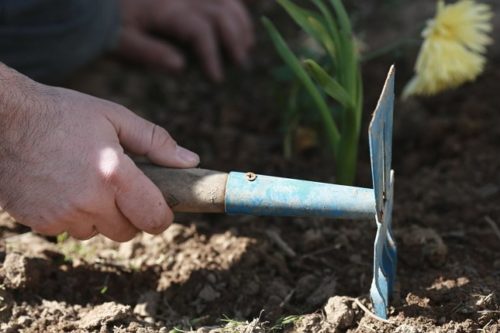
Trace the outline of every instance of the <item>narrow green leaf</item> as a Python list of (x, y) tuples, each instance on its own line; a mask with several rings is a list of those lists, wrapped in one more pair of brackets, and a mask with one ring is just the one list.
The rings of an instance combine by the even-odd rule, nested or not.
[(345, 8), (341, 0), (330, 0), (330, 2), (334, 9), (336, 13), (339, 23), (340, 29), (346, 33), (347, 35), (351, 35), (352, 33), (352, 29), (349, 17)]
[(262, 20), (278, 52), (285, 62), (289, 65), (310, 95), (316, 106), (323, 120), (326, 132), (329, 138), (335, 152), (337, 151), (340, 138), (340, 134), (336, 124), (332, 117), (328, 106), (312, 80), (302, 66), (300, 62), (290, 49), (279, 32), (268, 18), (263, 18)]
[(319, 36), (317, 36), (315, 28), (314, 30), (309, 23), (309, 18), (320, 19), (319, 15), (309, 10), (303, 8), (299, 6), (288, 0), (276, 0), (287, 12), (294, 21), (307, 33), (311, 35), (319, 41)]
[(331, 38), (336, 48), (336, 65), (335, 69), (339, 78), (339, 80), (343, 85), (346, 81), (346, 70), (343, 64), (345, 61), (345, 51), (342, 39), (337, 24), (334, 19), (328, 7), (324, 4), (322, 0), (311, 0), (318, 9), (322, 14), (325, 21)]
[(316, 31), (321, 43), (329, 55), (332, 62), (334, 68), (337, 68), (337, 61), (336, 48), (330, 34), (329, 34), (327, 29), (319, 20), (309, 16), (309, 22), (312, 28)]
[(339, 31), (334, 19), (327, 7), (325, 6), (321, 0), (311, 0), (318, 9), (322, 14), (325, 21), (332, 40), (335, 46), (336, 45), (340, 45), (340, 40)]
[(323, 46), (331, 58), (335, 65), (335, 49), (334, 44), (324, 25), (322, 17), (317, 13), (303, 8), (288, 0), (278, 0), (278, 2), (288, 13), (295, 22), (308, 34)]
[(324, 90), (327, 94), (333, 98), (338, 102), (346, 109), (354, 109), (354, 104), (350, 95), (346, 91), (339, 83), (337, 80), (332, 77), (312, 59), (304, 60), (304, 64), (307, 71)]

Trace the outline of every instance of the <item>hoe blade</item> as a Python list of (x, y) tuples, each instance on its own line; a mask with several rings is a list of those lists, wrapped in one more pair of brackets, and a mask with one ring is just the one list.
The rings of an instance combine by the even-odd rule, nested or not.
[(394, 92), (394, 81), (395, 71), (393, 65), (389, 72), (376, 108), (371, 121), (369, 129), (370, 153), (372, 168), (372, 174), (375, 199), (377, 232), (374, 245), (374, 271), (370, 294), (376, 314), (382, 318), (387, 318), (387, 309), (393, 289), (396, 273), (397, 249), (393, 238), (391, 224), (392, 218), (394, 173), (391, 169), (392, 151), (392, 139)]

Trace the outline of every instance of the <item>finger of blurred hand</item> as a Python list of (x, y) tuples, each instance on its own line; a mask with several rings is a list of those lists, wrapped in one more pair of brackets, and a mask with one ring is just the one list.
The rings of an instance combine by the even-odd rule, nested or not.
[(120, 40), (120, 53), (126, 56), (129, 60), (157, 68), (161, 68), (168, 72), (179, 72), (185, 67), (185, 60), (181, 53), (173, 46), (162, 40), (161, 41), (149, 35), (145, 32), (129, 28), (123, 28), (125, 29)]
[(215, 20), (216, 25), (222, 38), (224, 46), (233, 59), (234, 62), (243, 66), (248, 62), (247, 55), (248, 46), (247, 45), (245, 34), (240, 23), (235, 16), (230, 13), (219, 11)]
[(254, 30), (254, 25), (252, 20), (247, 10), (243, 4), (239, 1), (230, 0), (226, 0), (228, 7), (242, 27), (243, 33), (242, 31), (242, 36), (248, 49), (253, 45), (255, 41)]
[(137, 167), (129, 157), (123, 154), (119, 162), (115, 173), (112, 177), (111, 181), (116, 187), (116, 202), (117, 206), (123, 215), (138, 229), (153, 234), (158, 234), (164, 231), (173, 221), (173, 214), (159, 189)]
[(178, 145), (165, 129), (141, 118), (124, 108), (110, 110), (108, 117), (116, 128), (120, 142), (126, 149), (135, 154), (142, 155), (148, 157), (152, 162), (163, 166), (181, 168), (185, 168), (194, 167), (199, 164), (199, 156), (196, 154)]
[[(201, 15), (194, 16), (194, 15), (186, 18), (182, 29), (177, 28), (178, 37), (186, 41), (191, 43), (196, 53), (202, 64), (202, 66), (207, 75), (215, 82), (221, 82), (224, 78), (221, 61), (221, 56), (219, 50), (215, 28), (210, 21), (210, 17), (205, 17)], [(164, 29), (169, 30), (170, 26), (166, 24)]]

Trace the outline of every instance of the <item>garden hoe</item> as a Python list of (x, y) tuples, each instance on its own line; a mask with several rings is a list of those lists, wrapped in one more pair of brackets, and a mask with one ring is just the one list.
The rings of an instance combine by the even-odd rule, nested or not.
[(374, 274), (370, 292), (375, 314), (382, 318), (387, 318), (387, 309), (395, 281), (397, 253), (391, 227), (394, 173), (391, 169), (394, 86), (394, 68), (391, 67), (369, 127), (370, 152), (373, 182), (373, 189), (354, 187), (259, 175), (251, 172), (244, 173), (236, 172), (225, 173), (200, 169), (170, 169), (144, 164), (140, 166), (147, 176), (160, 188), (171, 208), (177, 212), (203, 212), (270, 216), (315, 216), (345, 219), (375, 219), (377, 230), (374, 245)]

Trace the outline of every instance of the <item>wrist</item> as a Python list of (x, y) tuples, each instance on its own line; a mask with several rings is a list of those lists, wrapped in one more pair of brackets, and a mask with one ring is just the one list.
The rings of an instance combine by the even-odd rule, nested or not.
[(33, 136), (35, 128), (45, 121), (43, 113), (44, 107), (40, 97), (43, 93), (44, 86), (34, 81), (1, 63), (0, 64), (0, 159), (7, 152), (12, 153), (22, 151), (23, 148)]
[(5, 119), (14, 115), (15, 111), (18, 111), (20, 105), (23, 99), (24, 92), (23, 85), (27, 88), (34, 85), (35, 82), (29, 83), (31, 80), (13, 69), (0, 62), (0, 114), (3, 116), (0, 120), (0, 126), (3, 124)]

